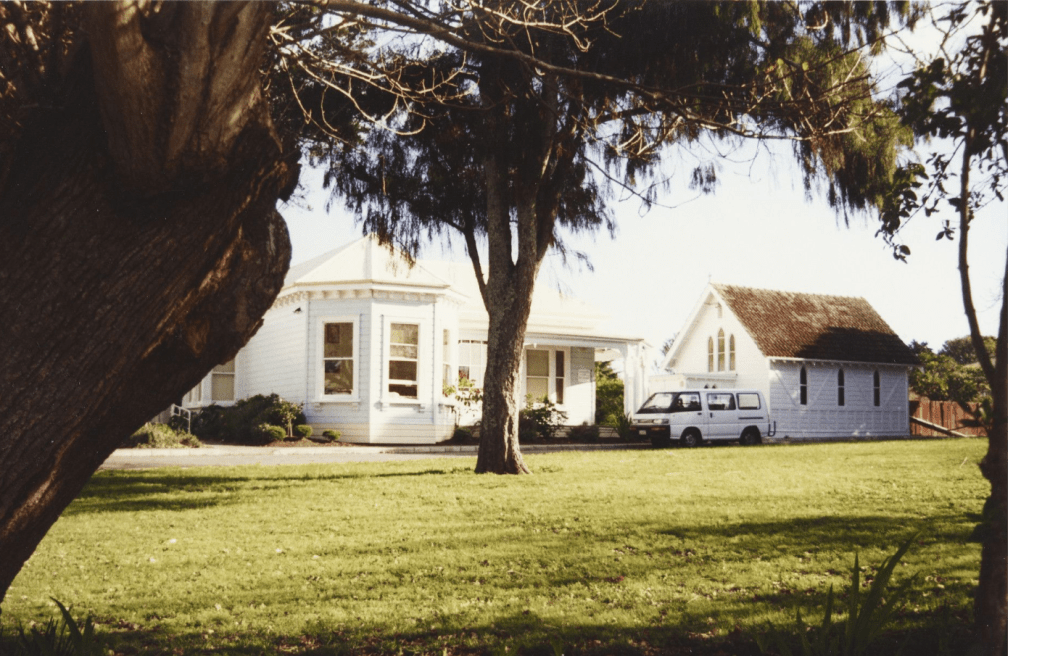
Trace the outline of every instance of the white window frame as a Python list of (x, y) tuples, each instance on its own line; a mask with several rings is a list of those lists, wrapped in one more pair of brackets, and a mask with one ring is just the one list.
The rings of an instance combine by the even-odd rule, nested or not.
[[(431, 361), (429, 351), (426, 347), (427, 341), (426, 321), (418, 317), (384, 317), (383, 324), (381, 368), (381, 398), (388, 403), (423, 404), (434, 381), (428, 381), (424, 373), (433, 370), (423, 364)], [(389, 368), (392, 359), (390, 355), (392, 328), (393, 324), (405, 324), (417, 326), (417, 341), (416, 378), (417, 396), (413, 398), (393, 395), (388, 388), (394, 380), (390, 378)]]
[[(546, 351), (548, 359), (547, 397), (558, 406), (564, 406), (568, 395), (569, 374), (571, 370), (570, 349), (553, 346), (534, 346), (525, 348), (526, 353), (522, 359), (522, 368), (521, 373), (522, 379), (525, 383), (522, 387), (522, 403), (528, 395), (528, 377), (527, 351)], [(557, 376), (557, 352), (563, 353), (563, 376)], [(557, 398), (557, 382), (560, 378), (562, 382), (562, 399), (560, 403)], [(539, 376), (532, 376), (532, 378), (539, 378)]]
[[(361, 397), (360, 391), (362, 386), (362, 382), (360, 374), (360, 352), (361, 348), (360, 335), (361, 314), (349, 315), (327, 316), (319, 317), (316, 329), (316, 362), (315, 366), (316, 398), (321, 401), (358, 401)], [(354, 386), (353, 394), (325, 394), (324, 360), (325, 325), (338, 323), (352, 323), (352, 338), (353, 344), (351, 357)]]

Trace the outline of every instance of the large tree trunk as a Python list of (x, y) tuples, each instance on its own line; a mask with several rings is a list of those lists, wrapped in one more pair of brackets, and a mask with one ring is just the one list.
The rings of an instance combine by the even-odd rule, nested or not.
[(1007, 328), (1008, 306), (1008, 279), (1004, 274), (1003, 297), (992, 387), (993, 393), (993, 414), (988, 451), (981, 463), (981, 470), (991, 485), (991, 491), (985, 505), (982, 520), (983, 545), (979, 581), (975, 602), (975, 615), (978, 626), (979, 640), (986, 653), (998, 656), (1007, 655), (1008, 611), (1008, 332)]
[(5, 318), (0, 330), (0, 599), (55, 520), (120, 441), (195, 384), (212, 367), (230, 358), (261, 325), (261, 317), (280, 289), (290, 258), (290, 244), (282, 218), (274, 210), (278, 196), (295, 182), (294, 161), (284, 158), (259, 89), (259, 73), (272, 7), (266, 5), (171, 3), (157, 10), (130, 3), (91, 3), (79, 7), (91, 46), (76, 53), (55, 106), (38, 109), (12, 149), (8, 176), (0, 190), (0, 304)]
[[(527, 321), (530, 311), (536, 273), (518, 271), (513, 278), (503, 281), (503, 285), (493, 285), (494, 279), (489, 280), (489, 321), (486, 370), (483, 390), (481, 431), (476, 473), (516, 474), (530, 473), (520, 452), (518, 428), (518, 419), (521, 378), (521, 366)], [(505, 293), (493, 294), (496, 289), (507, 289)]]

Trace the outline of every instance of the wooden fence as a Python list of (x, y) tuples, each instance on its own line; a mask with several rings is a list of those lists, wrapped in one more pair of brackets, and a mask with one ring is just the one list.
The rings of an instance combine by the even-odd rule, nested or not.
[[(973, 418), (960, 404), (948, 401), (932, 401), (926, 398), (920, 398), (909, 401), (910, 416), (923, 420), (962, 434), (976, 436), (985, 436), (986, 432), (981, 428), (968, 427), (963, 422)], [(934, 429), (924, 427), (912, 422), (911, 431), (912, 435), (937, 436), (944, 434)]]

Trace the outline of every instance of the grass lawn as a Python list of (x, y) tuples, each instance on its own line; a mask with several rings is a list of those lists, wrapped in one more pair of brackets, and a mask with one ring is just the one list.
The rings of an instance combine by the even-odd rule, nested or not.
[(749, 636), (770, 622), (788, 628), (797, 608), (815, 625), (828, 585), (844, 590), (856, 551), (862, 565), (876, 565), (916, 531), (922, 532), (894, 579), (917, 578), (887, 648), (894, 653), (904, 639), (913, 642), (904, 653), (936, 653), (937, 640), (962, 640), (976, 582), (980, 548), (969, 539), (989, 488), (976, 467), (988, 444), (983, 439), (750, 447), (723, 446), (693, 449), (563, 453), (527, 457), (535, 476), (507, 477), (473, 475), (473, 459), (452, 459), (393, 463), (99, 472), (63, 515), (16, 579), (2, 606), (6, 626), (56, 616), (50, 596), (72, 606), (75, 617), (93, 612), (110, 647), (118, 653), (343, 653), (347, 651), (429, 653), (547, 653), (569, 649), (600, 652), (758, 653)]

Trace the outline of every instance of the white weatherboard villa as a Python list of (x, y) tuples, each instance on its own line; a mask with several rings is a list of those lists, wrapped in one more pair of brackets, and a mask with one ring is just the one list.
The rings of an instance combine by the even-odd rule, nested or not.
[(650, 391), (712, 387), (759, 389), (768, 399), (770, 414), (777, 423), (777, 437), (800, 438), (907, 435), (910, 431), (907, 370), (920, 362), (865, 299), (859, 298), (784, 292), (709, 283), (660, 365), (670, 374), (649, 377)]
[[(421, 260), (411, 267), (400, 253), (379, 244), (372, 235), (290, 268), (277, 299), (264, 316), (264, 324), (232, 361), (215, 369), (183, 398), (183, 406), (193, 410), (214, 403), (225, 405), (255, 395), (276, 393), (286, 400), (304, 403), (304, 414), (317, 433), (329, 428), (341, 431), (343, 442), (429, 444), (449, 438), (456, 424), (455, 401), (444, 390), (465, 377), (481, 387), (484, 377), (488, 320), (471, 265)], [(522, 396), (547, 397), (567, 414), (567, 425), (595, 422), (595, 360), (620, 360), (625, 386), (625, 409), (631, 413), (646, 398), (645, 343), (642, 339), (615, 334), (602, 328), (604, 317), (593, 308), (537, 284), (526, 335), (526, 348), (522, 365)]]

